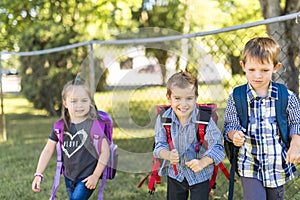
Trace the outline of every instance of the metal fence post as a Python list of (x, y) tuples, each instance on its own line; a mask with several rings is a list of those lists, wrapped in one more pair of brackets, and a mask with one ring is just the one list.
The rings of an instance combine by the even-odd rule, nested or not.
[(2, 66), (2, 62), (1, 53), (0, 55), (0, 87), (1, 103), (1, 111), (2, 127), (3, 141), (6, 141), (7, 139), (6, 129), (5, 116), (4, 112), (3, 99), (3, 95), (2, 80), (3, 71)]
[(90, 60), (90, 64), (89, 67), (90, 65), (89, 75), (90, 87), (92, 95), (96, 92), (95, 77), (95, 64), (94, 59), (93, 44), (91, 41), (89, 44), (89, 51), (90, 57), (89, 55)]

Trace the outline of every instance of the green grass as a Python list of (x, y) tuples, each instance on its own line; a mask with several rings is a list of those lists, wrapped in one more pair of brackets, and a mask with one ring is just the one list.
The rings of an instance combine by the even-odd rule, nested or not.
[[(141, 188), (137, 188), (138, 183), (147, 173), (151, 167), (151, 157), (148, 157), (152, 150), (154, 132), (153, 127), (156, 114), (155, 105), (167, 103), (165, 99), (165, 89), (160, 87), (156, 87), (130, 91), (113, 91), (96, 94), (95, 98), (98, 108), (107, 111), (112, 115), (114, 122), (114, 141), (122, 151), (122, 155), (119, 159), (119, 166), (123, 169), (129, 169), (118, 171), (115, 180), (108, 180), (105, 186), (104, 195), (104, 200), (116, 200), (123, 199), (127, 200), (154, 199), (160, 200), (165, 199), (166, 191), (166, 180), (164, 176), (162, 179), (162, 184), (157, 186), (156, 193), (152, 196), (148, 195), (147, 181)], [(42, 184), (41, 193), (36, 193), (32, 192), (31, 185), (40, 152), (45, 144), (53, 124), (57, 117), (48, 117), (45, 111), (32, 108), (32, 104), (20, 95), (4, 95), (4, 108), (6, 120), (7, 136), (7, 141), (0, 141), (0, 172), (1, 176), (0, 181), (0, 199), (9, 200), (19, 199), (32, 200), (46, 200), (50, 198), (53, 181), (53, 177), (55, 172), (56, 156), (50, 162), (44, 174), (45, 177)], [(227, 199), (228, 182), (220, 171), (217, 180), (217, 189), (213, 190), (215, 194), (214, 199)], [(286, 195), (287, 199), (300, 199), (298, 192), (300, 187), (300, 181), (297, 179), (287, 185)], [(221, 130), (223, 125), (224, 107), (226, 99), (218, 100), (219, 126)], [(57, 195), (59, 200), (68, 199), (65, 188), (63, 179), (61, 177), (61, 184), (58, 190)], [(235, 199), (242, 199), (241, 187), (238, 177), (235, 187)], [(139, 159), (132, 159), (131, 153), (145, 153), (145, 157), (139, 157)], [(91, 199), (97, 199), (98, 189), (100, 185), (99, 183), (97, 190), (93, 195)], [(201, 95), (206, 102), (210, 102), (208, 97)], [(229, 164), (227, 158), (224, 162), (227, 167)], [(141, 172), (136, 169), (143, 169)]]
[[(31, 189), (31, 184), (36, 167), (39, 155), (46, 142), (54, 121), (58, 118), (47, 116), (45, 111), (33, 109), (31, 104), (20, 95), (4, 95), (4, 109), (6, 121), (7, 135), (7, 141), (0, 141), (0, 172), (1, 176), (0, 183), (0, 199), (10, 200), (19, 199), (38, 200), (49, 199), (53, 182), (53, 177), (55, 172), (56, 156), (50, 162), (44, 174), (45, 177), (42, 183), (41, 193), (34, 193)], [(104, 193), (104, 199), (110, 200), (121, 199), (142, 199), (160, 199), (164, 198), (166, 189), (165, 181), (158, 187), (154, 196), (150, 197), (148, 194), (147, 183), (140, 188), (137, 188), (138, 183), (147, 173), (124, 172), (118, 171), (115, 180), (107, 180)], [(123, 133), (118, 127), (115, 131), (116, 136), (120, 135), (121, 137), (116, 137), (115, 142), (121, 148), (131, 152), (139, 152), (139, 145), (142, 145), (143, 149), (151, 151), (153, 140), (146, 138), (135, 139), (135, 138)], [(58, 199), (68, 199), (65, 189), (63, 178), (57, 192)], [(98, 191), (101, 181), (99, 181), (97, 190), (93, 195), (91, 199), (97, 199)], [(151, 167), (151, 160), (149, 160), (149, 167)], [(124, 162), (121, 157), (120, 162)]]

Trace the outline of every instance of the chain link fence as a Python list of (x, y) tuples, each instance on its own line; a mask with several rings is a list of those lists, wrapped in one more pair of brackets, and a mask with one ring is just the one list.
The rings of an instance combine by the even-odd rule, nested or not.
[[(106, 89), (95, 93), (95, 100), (98, 108), (111, 114), (114, 121), (114, 142), (119, 146), (119, 157), (118, 170), (134, 174), (150, 173), (151, 169), (152, 150), (154, 141), (154, 125), (157, 115), (155, 105), (168, 104), (165, 97), (166, 91), (164, 84), (168, 77), (180, 69), (187, 69), (197, 76), (199, 81), (199, 103), (216, 103), (218, 107), (217, 112), (219, 117), (218, 126), (223, 132), (224, 111), (227, 103), (227, 97), (235, 86), (246, 83), (246, 79), (239, 65), (240, 56), (246, 42), (256, 36), (268, 36), (266, 32), (266, 20), (264, 22), (233, 27), (232, 30), (225, 29), (214, 32), (200, 33), (188, 35), (181, 35), (171, 30), (155, 28), (141, 29), (135, 33), (125, 33), (118, 36), (119, 40), (113, 41), (94, 41), (52, 50), (51, 52), (15, 53), (8, 54), (17, 60), (21, 57), (32, 56), (39, 56), (43, 61), (49, 56), (60, 56), (60, 50), (67, 52), (88, 46), (89, 55), (77, 69), (80, 74), (90, 81), (93, 92), (97, 89), (98, 80), (106, 79)], [(217, 185), (213, 192), (212, 199), (226, 199), (228, 194), (228, 186), (229, 182), (220, 171), (217, 180)], [(285, 186), (286, 190), (285, 199), (300, 199), (300, 182), (297, 178)], [(242, 199), (241, 183), (237, 177), (235, 188), (234, 199)], [(284, 68), (274, 75), (274, 80), (282, 82), (281, 75), (285, 72)], [(9, 60), (4, 58), (7, 54), (2, 52), (1, 60), (2, 66), (10, 65)], [(47, 67), (47, 63), (32, 63), (29, 58), (27, 65), (43, 67)], [(40, 85), (52, 75), (40, 77)], [(270, 37), (280, 38), (279, 32), (273, 32)], [(288, 58), (286, 54), (280, 54), (280, 61)], [(231, 168), (227, 158), (224, 163), (228, 170)], [(68, 58), (64, 56), (62, 63), (68, 65)], [(105, 76), (103, 67), (109, 71)], [(135, 38), (131, 40), (122, 40), (122, 38)], [(74, 70), (70, 64), (67, 69)], [(294, 17), (286, 20), (296, 20)], [(45, 89), (45, 93), (50, 92)]]

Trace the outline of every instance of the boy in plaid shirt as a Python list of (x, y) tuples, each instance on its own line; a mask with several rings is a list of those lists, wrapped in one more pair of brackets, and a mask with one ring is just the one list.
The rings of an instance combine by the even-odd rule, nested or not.
[(224, 126), (225, 124), (224, 135), (225, 139), (233, 143), (235, 146), (240, 147), (238, 152), (237, 163), (238, 172), (240, 176), (245, 200), (254, 200), (263, 199), (274, 200), (284, 199), (284, 184), (296, 177), (296, 169), (295, 164), (300, 163), (300, 105), (297, 96), (288, 90), (287, 118), (290, 142), (290, 147), (288, 148), (283, 141), (279, 133), (278, 125), (276, 120), (275, 101), (283, 96), (278, 96), (278, 89), (271, 80), (272, 76), (281, 66), (277, 59), (281, 48), (278, 45), (273, 39), (266, 37), (258, 37), (252, 39), (246, 43), (240, 64), (244, 71), (248, 82), (246, 88), (248, 111), (248, 117), (249, 121), (246, 130), (241, 127), (232, 93), (228, 99), (228, 104), (226, 108)]
[(197, 79), (189, 73), (181, 71), (172, 75), (167, 82), (167, 92), (166, 97), (171, 107), (165, 111), (162, 117), (172, 118), (171, 131), (172, 142), (175, 149), (170, 148), (167, 137), (165, 128), (163, 126), (160, 116), (158, 116), (155, 127), (156, 136), (155, 141), (154, 156), (165, 160), (159, 173), (160, 176), (168, 176), (167, 197), (168, 200), (187, 200), (189, 196), (191, 200), (209, 200), (209, 180), (213, 174), (214, 164), (217, 165), (222, 162), (225, 156), (221, 133), (212, 118), (208, 123), (204, 138), (207, 143), (200, 146), (198, 151), (194, 151), (199, 144), (196, 134), (196, 123), (199, 110), (197, 109), (198, 85)]

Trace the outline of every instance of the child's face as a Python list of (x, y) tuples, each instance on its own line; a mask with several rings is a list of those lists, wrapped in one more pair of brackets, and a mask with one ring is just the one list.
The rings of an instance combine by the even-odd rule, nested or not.
[(240, 64), (246, 74), (246, 77), (248, 81), (256, 92), (267, 92), (272, 76), (273, 72), (274, 73), (280, 68), (281, 64), (279, 62), (275, 67), (273, 63), (263, 63), (265, 64), (259, 63), (257, 59), (248, 59), (245, 63), (241, 61)]
[(66, 99), (63, 103), (65, 107), (66, 109), (67, 107), (70, 116), (70, 120), (73, 122), (79, 122), (85, 120), (90, 110), (91, 101), (87, 93), (82, 86), (73, 86), (69, 92), (67, 92)]
[(171, 106), (175, 113), (179, 121), (187, 121), (190, 116), (193, 110), (196, 103), (196, 100), (197, 98), (195, 94), (195, 90), (193, 85), (189, 85), (188, 87), (184, 88), (180, 88), (175, 86), (172, 88), (172, 92), (170, 96), (168, 94), (167, 97), (168, 101), (171, 105)]

